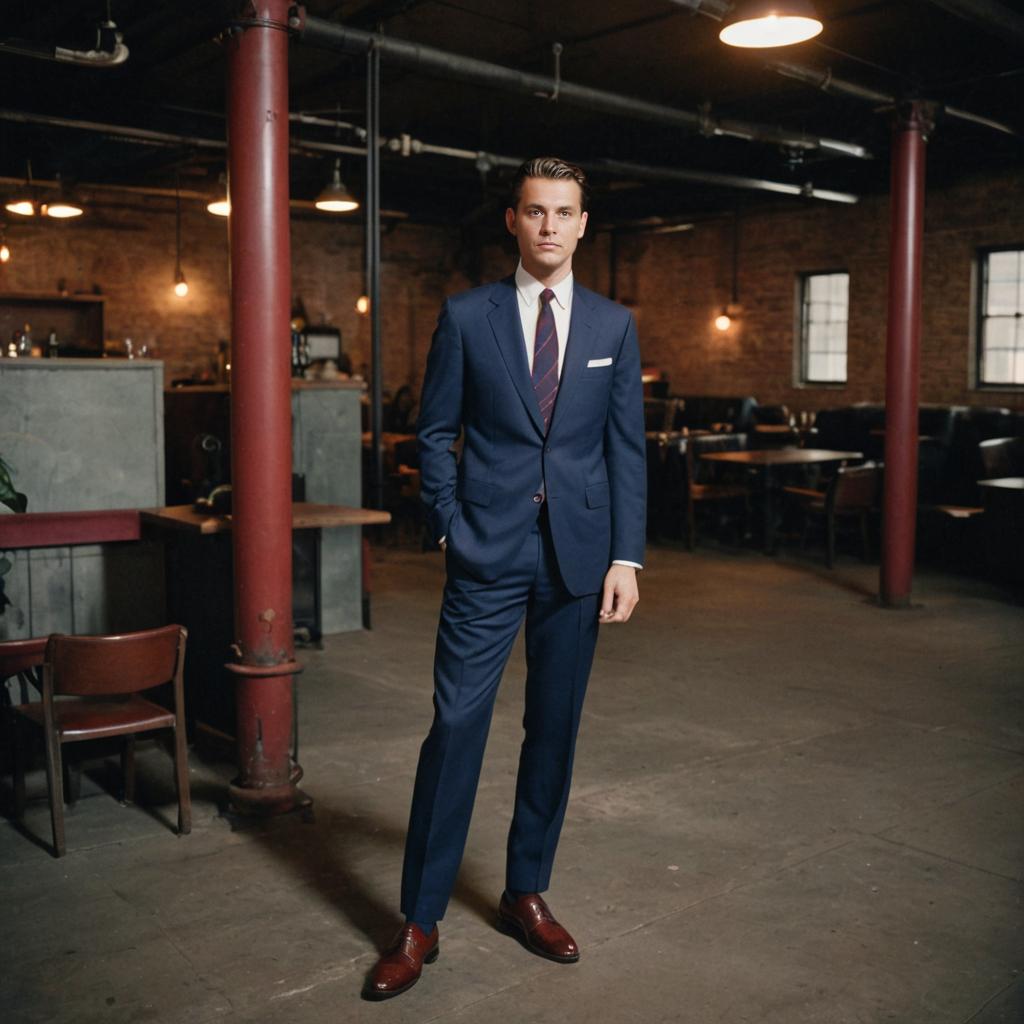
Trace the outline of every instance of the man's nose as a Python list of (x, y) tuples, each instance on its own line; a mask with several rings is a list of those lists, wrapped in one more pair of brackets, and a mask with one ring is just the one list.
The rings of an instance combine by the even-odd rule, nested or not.
[(542, 224), (542, 234), (550, 234), (554, 232), (557, 222), (553, 217), (545, 217)]

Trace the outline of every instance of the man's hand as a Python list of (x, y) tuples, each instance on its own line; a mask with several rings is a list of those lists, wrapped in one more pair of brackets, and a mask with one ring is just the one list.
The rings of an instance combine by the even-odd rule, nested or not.
[(624, 622), (628, 621), (639, 599), (635, 569), (629, 566), (613, 564), (605, 575), (601, 608), (599, 614), (599, 622), (604, 623)]

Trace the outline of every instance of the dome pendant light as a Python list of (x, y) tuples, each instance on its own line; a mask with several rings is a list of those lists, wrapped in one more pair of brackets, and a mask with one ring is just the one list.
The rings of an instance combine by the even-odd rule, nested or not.
[(352, 196), (342, 181), (340, 175), (340, 158), (335, 160), (332, 179), (330, 183), (319, 193), (314, 203), (317, 209), (327, 212), (350, 212), (359, 208), (359, 204)]
[(181, 266), (181, 213), (179, 179), (176, 171), (175, 184), (176, 216), (176, 258), (174, 292), (177, 297), (183, 298), (188, 295), (189, 287)]
[(38, 205), (35, 198), (35, 192), (32, 182), (31, 160), (27, 160), (26, 165), (27, 170), (26, 177), (26, 183), (23, 191), (12, 196), (5, 204), (5, 210), (20, 216), (36, 216)]
[(720, 40), (728, 45), (743, 48), (768, 48), (792, 45), (815, 37), (822, 31), (823, 26), (810, 0), (741, 0), (726, 18), (719, 35)]

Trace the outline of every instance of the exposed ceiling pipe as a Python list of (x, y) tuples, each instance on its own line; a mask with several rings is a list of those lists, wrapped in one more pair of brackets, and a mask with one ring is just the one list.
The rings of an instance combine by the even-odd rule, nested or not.
[(10, 53), (57, 62), (92, 67), (113, 67), (125, 63), (129, 57), (129, 50), (123, 41), (123, 35), (112, 20), (99, 23), (95, 48), (87, 51), (70, 49), (54, 45), (46, 45), (34, 42), (15, 39), (0, 41), (0, 52)]
[(933, 4), (1004, 37), (1008, 34), (1019, 45), (1024, 43), (1024, 15), (995, 0), (932, 0)]
[[(782, 75), (809, 84), (826, 93), (841, 95), (868, 102), (881, 107), (894, 107), (901, 101), (895, 95), (883, 92), (834, 76), (831, 69), (822, 70), (783, 61), (768, 62), (768, 67)], [(948, 105), (940, 104), (947, 116), (983, 126), (1014, 136), (1020, 133), (1007, 124)]]
[(572, 83), (546, 75), (534, 74), (408, 41), (368, 32), (307, 15), (301, 6), (292, 9), (289, 24), (302, 40), (312, 45), (351, 54), (364, 54), (373, 47), (379, 49), (383, 57), (404, 68), (483, 86), (534, 96), (550, 97), (557, 92), (559, 102), (601, 112), (693, 130), (707, 136), (724, 136), (779, 145), (790, 149), (823, 151), (863, 159), (872, 159), (872, 153), (858, 144), (738, 120), (713, 117), (710, 113), (682, 110), (603, 90)]
[[(616, 161), (580, 161), (586, 169), (632, 175), (643, 180), (683, 181), (710, 184), (714, 186), (801, 196), (839, 203), (855, 203), (859, 198), (855, 195), (816, 188), (811, 184), (799, 185), (707, 171), (660, 167)], [(0, 120), (85, 130), (151, 145), (192, 147), (224, 151), (228, 145), (222, 140), (88, 121), (0, 109)], [(472, 161), (482, 173), (497, 167), (518, 168), (523, 158), (485, 152), (433, 145), (406, 135), (382, 140), (382, 145), (391, 152), (406, 157), (414, 155), (434, 155)], [(297, 154), (321, 153), (346, 154), (365, 157), (366, 148), (312, 140), (291, 140), (291, 150)]]
[(673, 181), (709, 184), (729, 188), (771, 192), (778, 194), (804, 197), (845, 204), (856, 204), (860, 198), (854, 194), (816, 188), (809, 182), (801, 186), (782, 182), (707, 171), (695, 171), (668, 167), (652, 166), (610, 159), (586, 163), (581, 166), (648, 180)]
[(720, 21), (730, 12), (734, 5), (726, 0), (671, 0), (674, 4), (688, 9), (692, 11)]

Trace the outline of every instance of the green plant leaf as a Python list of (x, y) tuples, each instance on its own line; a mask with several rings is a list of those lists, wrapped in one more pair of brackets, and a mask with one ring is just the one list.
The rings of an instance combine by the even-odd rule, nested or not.
[(24, 513), (27, 508), (27, 496), (15, 490), (11, 477), (10, 467), (0, 457), (0, 504), (5, 505), (16, 513)]

